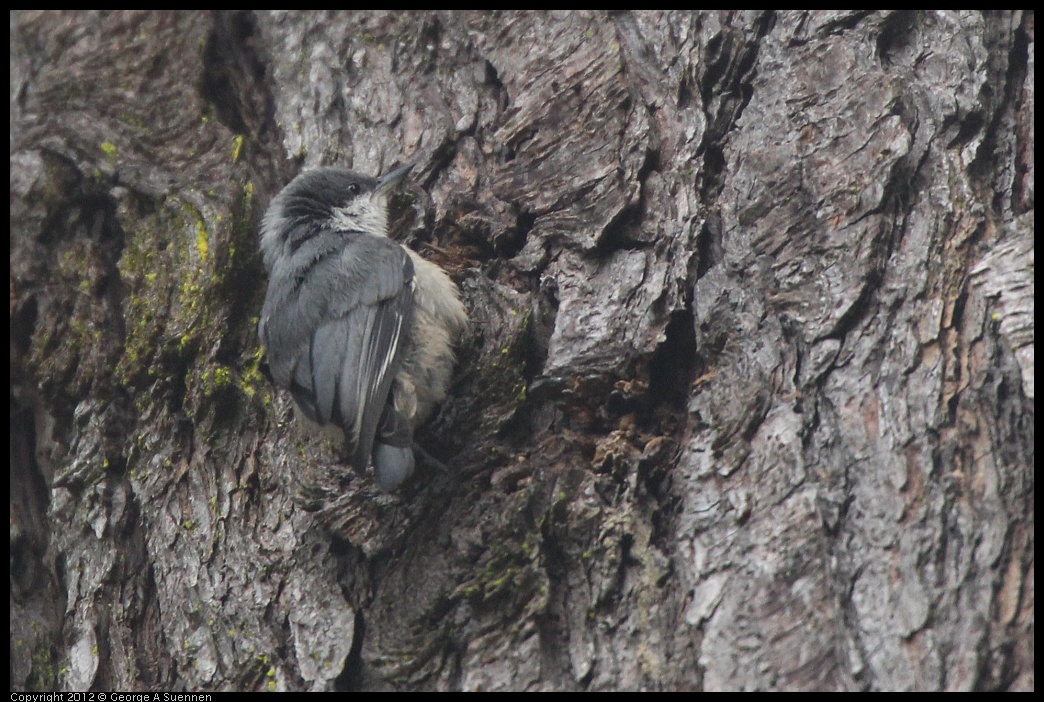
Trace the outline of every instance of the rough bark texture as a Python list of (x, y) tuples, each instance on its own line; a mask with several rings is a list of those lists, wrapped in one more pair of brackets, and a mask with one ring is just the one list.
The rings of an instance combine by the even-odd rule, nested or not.
[[(1033, 13), (984, 13), (61, 13), (20, 12), (11, 16), (11, 688), (116, 690), (323, 689), (1032, 689), (1034, 685)], [(459, 281), (472, 319), (451, 398), (419, 439), (450, 471), (430, 471), (390, 498), (344, 467), (324, 440), (297, 427), (288, 398), (270, 387), (254, 329), (266, 282), (255, 244), (258, 218), (270, 199), (300, 168), (337, 163), (375, 174), (413, 155), (420, 158), (410, 191), (396, 203), (398, 234)]]

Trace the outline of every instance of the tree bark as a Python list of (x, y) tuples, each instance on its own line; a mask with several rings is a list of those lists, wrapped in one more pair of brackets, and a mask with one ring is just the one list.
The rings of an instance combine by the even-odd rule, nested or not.
[[(21, 12), (11, 20), (11, 688), (21, 690), (212, 690), (1033, 689), (1034, 418), (1033, 343), (1034, 24), (1032, 12), (581, 12), (517, 13)], [(414, 157), (413, 185), (395, 202), (396, 236), (448, 270), (461, 287), (471, 320), (450, 398), (418, 439), (448, 470), (429, 469), (391, 497), (345, 467), (334, 449), (295, 422), (289, 398), (269, 385), (255, 329), (266, 283), (256, 232), (267, 201), (302, 168), (339, 164), (375, 175)]]

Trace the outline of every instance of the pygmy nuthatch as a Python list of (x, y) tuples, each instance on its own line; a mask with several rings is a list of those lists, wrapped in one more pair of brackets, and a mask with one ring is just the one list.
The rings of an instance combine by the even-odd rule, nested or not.
[(277, 385), (290, 391), (300, 412), (311, 422), (342, 429), (349, 459), (355, 468), (363, 471), (372, 460), (377, 486), (386, 492), (396, 489), (413, 471), (412, 431), (446, 395), (454, 363), (453, 345), (466, 326), (467, 317), (456, 286), (442, 269), (388, 238), (388, 195), (410, 170), (412, 163), (376, 179), (342, 168), (322, 168), (301, 173), (274, 198), (263, 219), (259, 243), (270, 279), (259, 325), (259, 337), (267, 352), (272, 377)]

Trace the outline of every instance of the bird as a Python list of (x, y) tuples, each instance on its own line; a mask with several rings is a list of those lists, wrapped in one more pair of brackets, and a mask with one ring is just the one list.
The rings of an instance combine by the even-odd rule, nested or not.
[(376, 178), (342, 167), (323, 167), (301, 172), (272, 199), (259, 230), (260, 248), (269, 280), (257, 331), (275, 384), (291, 393), (298, 411), (309, 424), (331, 429), (342, 438), (349, 463), (360, 472), (372, 464), (376, 484), (383, 493), (393, 492), (415, 472), (413, 433), (446, 396), (455, 364), (454, 347), (467, 327), (467, 314), (459, 290), (446, 271), (388, 236), (388, 197), (413, 168), (412, 162)]

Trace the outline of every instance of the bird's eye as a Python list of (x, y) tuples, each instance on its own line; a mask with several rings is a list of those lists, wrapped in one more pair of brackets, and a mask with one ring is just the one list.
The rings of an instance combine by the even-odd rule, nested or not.
[(355, 183), (350, 183), (347, 188), (349, 194), (354, 197), (358, 195), (360, 190), (359, 184)]

